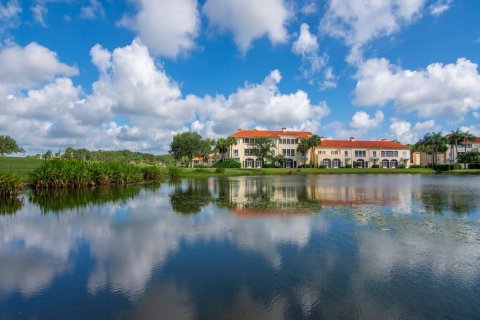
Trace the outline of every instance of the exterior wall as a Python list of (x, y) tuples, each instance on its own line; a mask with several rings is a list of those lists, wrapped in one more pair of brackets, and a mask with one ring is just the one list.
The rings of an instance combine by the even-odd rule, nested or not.
[(476, 141), (477, 142), (468, 142), (464, 145), (458, 145), (457, 147), (458, 151), (458, 155), (456, 151), (454, 145), (452, 149), (450, 145), (448, 145), (448, 149), (446, 152), (446, 159), (447, 163), (456, 163), (459, 155), (460, 155), (465, 152), (469, 152), (474, 151), (478, 152), (480, 149), (480, 142)]
[[(423, 166), (431, 165), (433, 162), (433, 154), (428, 154), (423, 152), (421, 153), (420, 154), (420, 164)], [(446, 152), (439, 152), (437, 155), (437, 164), (445, 164), (449, 163), (448, 156), (448, 151)]]
[[(283, 149), (294, 150), (294, 156), (285, 156), (291, 163), (292, 168), (302, 165), (304, 160), (306, 164), (309, 164), (310, 159), (309, 156), (309, 152), (305, 155), (305, 159), (302, 159), (302, 155), (297, 151), (298, 143), (300, 139), (294, 136), (290, 135), (281, 135), (280, 138), (270, 139), (275, 143), (275, 147), (273, 149), (275, 156), (283, 153)], [(237, 144), (231, 146), (228, 153), (229, 157), (240, 162), (242, 168), (250, 167), (254, 168), (258, 168), (262, 167), (261, 160), (254, 156), (246, 154), (247, 150), (253, 149), (253, 143), (247, 143), (245, 139), (251, 139), (249, 138), (236, 138)], [(296, 143), (288, 143), (286, 144), (282, 143), (282, 139), (286, 139), (295, 140)], [(249, 165), (253, 162), (253, 165)]]
[[(385, 149), (377, 148), (373, 149), (367, 148), (354, 148), (350, 147), (336, 148), (317, 146), (315, 149), (315, 166), (326, 165), (329, 167), (343, 167), (346, 165), (358, 164), (359, 161), (363, 161), (364, 167), (372, 167), (375, 163), (381, 167), (399, 167), (397, 166), (402, 163), (408, 168), (410, 165), (410, 150), (406, 149)], [(397, 156), (382, 157), (382, 151), (397, 151)], [(356, 154), (356, 151), (361, 151), (361, 154)], [(388, 166), (387, 166), (386, 161), (388, 161)], [(363, 152), (365, 153), (363, 157)]]

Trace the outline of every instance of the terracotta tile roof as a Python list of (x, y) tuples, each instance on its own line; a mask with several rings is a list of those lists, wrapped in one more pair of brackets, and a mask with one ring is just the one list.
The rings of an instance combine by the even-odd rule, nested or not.
[(234, 133), (230, 135), (231, 137), (242, 138), (259, 138), (263, 137), (268, 138), (277, 138), (281, 136), (293, 136), (297, 138), (309, 138), (313, 133), (306, 131), (293, 131), (271, 130), (259, 130), (255, 129), (251, 130), (247, 130), (239, 129)]
[(398, 142), (386, 140), (377, 141), (357, 140), (323, 140), (318, 147), (341, 148), (363, 148), (367, 149), (371, 148), (380, 149), (410, 149), (410, 147), (402, 144)]

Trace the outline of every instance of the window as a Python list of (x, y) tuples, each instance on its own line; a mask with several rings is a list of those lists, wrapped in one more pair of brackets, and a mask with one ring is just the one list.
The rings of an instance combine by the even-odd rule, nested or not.
[(366, 151), (364, 150), (355, 150), (355, 157), (361, 158), (362, 157), (366, 157)]
[(402, 152), (402, 156), (405, 160), (407, 157), (407, 152), (405, 151)]
[(295, 144), (298, 144), (299, 143), (298, 139), (295, 139)]
[(245, 152), (245, 156), (252, 156), (253, 155), (252, 150), (253, 149), (246, 149), (244, 150)]
[(372, 156), (376, 158), (377, 156), (377, 151), (372, 151)]
[(381, 151), (381, 157), (398, 157), (398, 151)]
[(284, 156), (293, 156), (291, 157), (295, 156), (295, 149), (283, 149), (282, 152)]
[(339, 153), (339, 151), (337, 150), (331, 150), (330, 154), (331, 153), (333, 155), (338, 155)]
[(237, 149), (233, 150), (233, 155), (234, 157), (238, 157), (239, 155), (239, 151), (240, 150)]
[(347, 157), (349, 156), (349, 152), (348, 151), (344, 151), (344, 156)]
[(318, 150), (318, 155), (325, 155), (326, 153), (326, 151), (324, 150)]

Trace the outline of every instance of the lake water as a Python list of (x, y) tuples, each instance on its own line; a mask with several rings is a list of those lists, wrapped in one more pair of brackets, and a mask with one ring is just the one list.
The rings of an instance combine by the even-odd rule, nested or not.
[(27, 193), (21, 202), (0, 205), (0, 319), (340, 319), (480, 319), (480, 176), (409, 175), (336, 175), (331, 176), (281, 176), (217, 178), (189, 180), (152, 186), (48, 192), (43, 194)]

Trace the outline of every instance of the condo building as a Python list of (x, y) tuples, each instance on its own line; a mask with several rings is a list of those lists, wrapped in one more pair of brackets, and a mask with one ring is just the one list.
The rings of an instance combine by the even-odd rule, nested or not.
[(308, 152), (303, 155), (297, 151), (298, 143), (303, 139), (307, 139), (312, 136), (312, 133), (307, 131), (290, 131), (283, 127), (282, 130), (249, 130), (239, 129), (229, 136), (235, 138), (237, 143), (231, 146), (229, 152), (229, 157), (240, 162), (242, 168), (261, 168), (263, 165), (262, 159), (258, 159), (251, 152), (257, 138), (269, 138), (275, 146), (271, 149), (274, 155), (283, 154), (286, 159), (282, 166), (286, 168), (296, 168), (304, 163), (308, 164), (312, 163), (315, 167), (322, 166), (330, 168), (338, 168), (348, 166), (366, 168), (376, 165), (382, 168), (396, 168), (400, 165), (407, 167), (410, 165), (410, 147), (397, 142), (384, 139), (377, 141), (357, 141), (353, 137), (348, 140), (328, 140), (321, 138), (320, 144)]
[(382, 168), (396, 168), (401, 164), (408, 168), (410, 164), (410, 147), (397, 142), (384, 139), (377, 141), (356, 140), (353, 136), (348, 140), (328, 140), (321, 138), (321, 143), (315, 147), (315, 157), (314, 162), (316, 166), (324, 166), (328, 168), (336, 168), (350, 166), (360, 168), (368, 168), (377, 165)]
[[(480, 149), (480, 137), (478, 137), (473, 141), (466, 141), (462, 144), (458, 144), (456, 150), (454, 146), (448, 145), (448, 149), (445, 153), (445, 158), (448, 159), (448, 163), (454, 163), (458, 162), (458, 157), (462, 155), (463, 153), (468, 152), (476, 151), (477, 153)], [(447, 163), (447, 161), (444, 162)]]
[(273, 155), (283, 154), (285, 156), (286, 160), (283, 165), (286, 168), (296, 168), (304, 162), (309, 164), (309, 154), (302, 155), (297, 152), (297, 148), (300, 140), (307, 139), (312, 136), (312, 133), (307, 131), (292, 131), (282, 128), (282, 130), (275, 131), (273, 130), (256, 130), (258, 129), (248, 130), (239, 129), (234, 133), (229, 136), (236, 138), (237, 144), (231, 146), (229, 152), (229, 157), (240, 162), (242, 168), (259, 168), (263, 167), (262, 159), (259, 159), (252, 154), (252, 149), (257, 138), (268, 138), (273, 142), (274, 146), (272, 149)]

